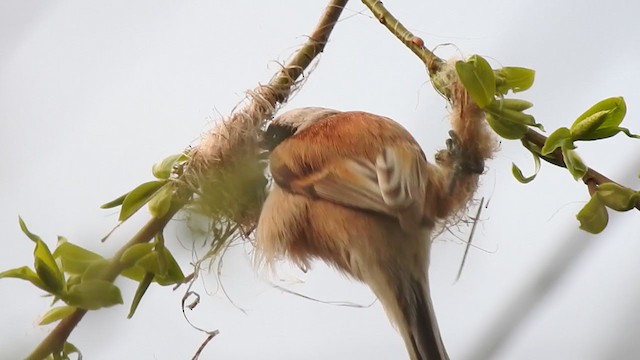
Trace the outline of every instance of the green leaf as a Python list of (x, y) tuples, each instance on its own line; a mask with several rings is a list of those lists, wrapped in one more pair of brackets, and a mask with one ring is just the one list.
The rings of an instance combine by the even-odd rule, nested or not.
[(74, 285), (76, 285), (80, 283), (82, 279), (82, 275), (80, 274), (73, 274), (69, 276), (67, 280), (67, 286), (68, 288)]
[(490, 114), (491, 113), (486, 113), (486, 118), (487, 122), (496, 134), (506, 139), (510, 139), (514, 140), (518, 139), (522, 139), (527, 132), (527, 127), (524, 125), (506, 120), (502, 118), (497, 118)]
[(146, 273), (141, 267), (135, 266), (131, 266), (121, 272), (121, 275), (131, 280), (138, 282), (142, 281)]
[(535, 78), (535, 70), (519, 67), (505, 67), (495, 71), (496, 85), (496, 90), (497, 94), (506, 95), (510, 89), (515, 93), (527, 90), (533, 85)]
[(610, 182), (608, 183), (600, 184), (597, 189), (596, 193), (604, 205), (616, 211), (627, 211), (633, 209), (637, 200), (640, 195), (636, 192), (628, 188)]
[(493, 102), (486, 107), (487, 112), (488, 112), (496, 118), (499, 118), (508, 121), (525, 125), (529, 126), (533, 126), (541, 128), (543, 127), (541, 125), (536, 123), (535, 119), (532, 115), (526, 114), (518, 110), (511, 109), (504, 106), (504, 100), (498, 100)]
[(572, 136), (572, 140), (581, 140), (585, 137), (587, 137), (600, 126), (607, 119), (607, 115), (610, 114), (611, 110), (602, 110), (591, 115), (583, 119), (579, 122), (574, 122), (570, 129)]
[(487, 61), (483, 58), (477, 55), (473, 55), (466, 61), (457, 61), (455, 65), (457, 73), (462, 83), (469, 94), (479, 107), (483, 108), (494, 100), (496, 89), (495, 79), (493, 70)]
[(22, 231), (26, 236), (34, 242), (42, 241), (42, 239), (37, 235), (30, 232), (27, 227), (25, 223), (21, 217), (19, 217), (19, 224)]
[(547, 155), (551, 153), (556, 149), (565, 145), (566, 144), (571, 142), (571, 133), (569, 129), (565, 127), (561, 127), (549, 135), (541, 151), (541, 155)]
[(593, 234), (597, 234), (601, 232), (606, 228), (608, 221), (608, 214), (606, 208), (600, 200), (598, 196), (592, 196), (590, 201), (580, 210), (576, 216), (580, 224), (580, 229), (581, 229)]
[(105, 270), (109, 265), (109, 261), (105, 259), (98, 259), (91, 262), (82, 275), (82, 283), (90, 280), (95, 279), (101, 278), (104, 274)]
[(516, 111), (521, 112), (530, 108), (533, 106), (533, 103), (525, 100), (519, 99), (496, 99), (495, 101), (499, 108), (504, 108)]
[(565, 165), (563, 161), (557, 159), (553, 156), (545, 155), (541, 155), (542, 148), (536, 144), (524, 139), (521, 140), (523, 146), (531, 152), (534, 156), (538, 156), (540, 159), (555, 165), (559, 167), (564, 167)]
[(120, 262), (124, 265), (122, 266), (128, 267), (132, 266), (140, 259), (144, 256), (151, 253), (155, 245), (151, 243), (138, 243), (140, 244), (135, 244), (128, 248), (123, 254), (120, 259)]
[(128, 319), (132, 318), (141, 300), (149, 286), (153, 280), (155, 275), (151, 273), (147, 273), (139, 284), (133, 299), (128, 316), (127, 317)]
[[(159, 273), (164, 278), (167, 274), (167, 263), (166, 254), (168, 251), (164, 246), (164, 236), (162, 231), (155, 235), (156, 242), (155, 240), (155, 251), (162, 255), (158, 257)], [(170, 252), (168, 256), (171, 256)]]
[(184, 274), (176, 260), (168, 250), (165, 247), (163, 252), (164, 258), (163, 260), (166, 264), (166, 270), (164, 273), (165, 275), (160, 277), (156, 276), (155, 280), (159, 285), (164, 286), (178, 284), (183, 282), (185, 278)]
[(615, 129), (619, 132), (622, 132), (627, 136), (631, 138), (638, 139), (640, 139), (640, 135), (631, 133), (627, 128), (621, 127), (619, 127)]
[(100, 206), (100, 208), (105, 209), (113, 208), (118, 206), (122, 205), (125, 199), (129, 193), (125, 193), (117, 198)]
[(622, 97), (612, 97), (601, 101), (594, 105), (575, 120), (571, 127), (573, 132), (578, 133), (573, 137), (581, 140), (592, 140), (601, 139), (613, 136), (621, 131), (618, 128), (626, 114), (626, 103)]
[(186, 155), (183, 153), (178, 154), (174, 154), (169, 156), (157, 163), (152, 166), (152, 172), (155, 177), (159, 179), (168, 179), (172, 173), (174, 165), (178, 163), (187, 159)]
[[(170, 252), (165, 248), (153, 250), (154, 244), (147, 243), (134, 245), (125, 252), (120, 260), (123, 265), (127, 267), (122, 273), (122, 275), (132, 280), (139, 282), (143, 280), (147, 273), (152, 273), (156, 275), (153, 280), (162, 286), (173, 285), (173, 284), (182, 283), (185, 277), (177, 262)], [(159, 253), (163, 254), (162, 258)]]
[(127, 195), (123, 201), (119, 217), (119, 221), (124, 221), (130, 217), (149, 201), (154, 194), (167, 182), (165, 181), (152, 181), (141, 184), (129, 193)]
[(76, 346), (69, 342), (65, 342), (62, 353), (62, 355), (66, 357), (67, 358), (69, 358), (69, 354), (70, 355), (75, 353), (78, 354), (77, 359), (78, 360), (82, 360), (82, 355), (78, 348)]
[(60, 259), (63, 271), (69, 274), (83, 274), (92, 263), (98, 260), (106, 260), (98, 254), (71, 243), (60, 237), (59, 244), (53, 254), (54, 259)]
[(160, 268), (159, 261), (160, 254), (155, 251), (145, 255), (136, 262), (136, 265), (144, 269), (148, 273), (152, 273), (156, 275), (162, 276), (166, 274), (161, 274)]
[(103, 307), (107, 307), (123, 303), (122, 297), (119, 288), (109, 281), (97, 279), (93, 279), (88, 281), (84, 281), (79, 284), (72, 287), (70, 289), (63, 299), (69, 305), (88, 310), (95, 310)]
[(587, 167), (579, 156), (575, 151), (571, 149), (566, 147), (562, 147), (562, 152), (565, 163), (567, 168), (574, 178), (576, 180), (580, 179), (585, 175), (587, 171)]
[(35, 272), (26, 266), (12, 269), (0, 273), (0, 279), (5, 278), (15, 278), (25, 280), (30, 282), (37, 287), (45, 291), (49, 292), (50, 290), (42, 281)]
[(173, 195), (173, 187), (169, 182), (159, 190), (155, 194), (150, 200), (148, 204), (149, 210), (152, 215), (157, 218), (163, 217), (169, 210), (171, 206)]
[(534, 159), (535, 167), (534, 173), (530, 176), (529, 177), (525, 177), (522, 172), (515, 164), (516, 163), (512, 163), (512, 173), (515, 178), (521, 183), (526, 184), (534, 180), (537, 175), (539, 171), (541, 166), (540, 157), (535, 154), (533, 154)]
[(60, 320), (66, 317), (72, 313), (77, 309), (71, 306), (61, 306), (57, 307), (51, 309), (46, 313), (42, 316), (38, 323), (40, 325), (44, 325), (52, 323)]
[(593, 137), (598, 137), (595, 139), (587, 139), (583, 138), (579, 139), (588, 141), (592, 140), (609, 138), (614, 136), (621, 132), (627, 136), (636, 139), (640, 139), (640, 135), (635, 134), (631, 133), (629, 129), (622, 127), (613, 127), (611, 128), (600, 128), (593, 132), (592, 131)]
[(65, 282), (64, 275), (60, 270), (47, 245), (41, 240), (37, 240), (34, 252), (34, 264), (35, 270), (42, 282), (49, 288), (52, 293), (57, 294), (64, 289)]

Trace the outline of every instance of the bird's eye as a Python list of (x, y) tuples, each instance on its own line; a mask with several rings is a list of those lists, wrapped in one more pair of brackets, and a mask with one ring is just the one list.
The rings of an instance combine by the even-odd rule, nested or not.
[(278, 145), (287, 138), (291, 136), (295, 133), (296, 129), (292, 127), (275, 124), (270, 124), (262, 136), (261, 145), (265, 150), (271, 151)]

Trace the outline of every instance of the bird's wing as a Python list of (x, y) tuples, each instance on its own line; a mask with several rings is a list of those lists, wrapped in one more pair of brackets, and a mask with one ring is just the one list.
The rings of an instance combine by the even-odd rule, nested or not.
[(426, 162), (420, 149), (416, 146), (392, 146), (386, 148), (377, 156), (375, 163), (364, 159), (353, 159), (345, 158), (328, 163), (322, 170), (310, 173), (303, 177), (292, 179), (285, 169), (272, 168), (272, 172), (276, 181), (288, 178), (285, 188), (290, 191), (316, 197), (346, 206), (375, 212), (398, 218), (403, 228), (413, 227), (421, 221), (425, 198)]

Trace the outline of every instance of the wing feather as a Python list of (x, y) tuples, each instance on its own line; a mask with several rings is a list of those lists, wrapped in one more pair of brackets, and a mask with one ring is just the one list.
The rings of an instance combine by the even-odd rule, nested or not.
[[(287, 186), (290, 191), (316, 197), (342, 205), (379, 213), (397, 218), (403, 228), (408, 229), (415, 227), (421, 222), (425, 198), (426, 162), (421, 151), (417, 146), (392, 146), (384, 149), (381, 154), (377, 156), (375, 163), (365, 159), (341, 159), (327, 164), (322, 171), (312, 173), (297, 179), (289, 179)], [(292, 174), (284, 170), (280, 170), (280, 177)], [(278, 174), (273, 174), (276, 179)]]

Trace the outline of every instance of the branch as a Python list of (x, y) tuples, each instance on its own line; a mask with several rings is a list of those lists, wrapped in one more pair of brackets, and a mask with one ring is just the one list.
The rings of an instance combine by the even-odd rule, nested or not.
[[(133, 245), (150, 241), (157, 233), (161, 231), (176, 213), (182, 208), (183, 203), (175, 202), (166, 215), (160, 218), (153, 218), (146, 223), (141, 230), (114, 255), (105, 269), (102, 278), (108, 281), (113, 282), (123, 269), (120, 259), (123, 253)], [(62, 319), (52, 331), (33, 351), (27, 358), (29, 360), (40, 360), (57, 351), (61, 350), (73, 330), (82, 319), (88, 310), (77, 308), (72, 314)]]
[[(276, 86), (281, 85), (288, 85), (288, 91), (293, 84), (291, 81), (295, 81), (301, 76), (303, 72), (318, 55), (323, 52), (332, 31), (348, 1), (349, 0), (332, 0), (325, 9), (317, 25), (303, 46), (288, 62), (280, 73), (271, 81), (270, 85)], [(282, 103), (286, 98), (277, 100)]]
[(407, 29), (386, 9), (381, 1), (377, 0), (361, 0), (370, 10), (379, 21), (406, 46), (416, 55), (418, 56), (427, 67), (430, 74), (437, 73), (440, 69), (444, 61), (424, 46), (424, 42), (420, 37), (416, 36)]
[[(265, 95), (265, 89), (275, 89), (274, 96), (265, 96), (260, 99), (254, 97), (245, 108), (232, 116), (213, 130), (214, 134), (222, 134), (223, 130), (238, 123), (242, 123), (246, 127), (259, 127), (263, 120), (271, 116), (277, 104), (285, 102), (299, 78), (314, 59), (323, 51), (331, 33), (342, 11), (348, 0), (331, 0), (327, 6), (315, 28), (303, 46), (274, 77), (267, 86), (259, 86), (254, 92)], [(153, 218), (127, 243), (118, 251), (110, 261), (103, 274), (102, 279), (113, 282), (123, 269), (120, 260), (123, 253), (133, 245), (148, 242), (157, 234), (161, 232), (174, 215), (185, 205), (187, 201), (175, 201), (168, 212), (162, 218)], [(83, 309), (76, 309), (72, 314), (61, 320), (48, 336), (39, 344), (26, 359), (33, 360), (40, 360), (57, 351), (61, 350), (73, 330), (88, 311)], [(242, 136), (248, 133), (241, 133), (239, 137), (227, 138), (215, 137), (219, 159), (232, 156), (238, 145), (243, 142)], [(184, 182), (177, 191), (183, 199), (190, 198), (193, 192)], [(268, 112), (264, 110), (256, 114), (255, 109), (265, 109), (264, 104), (258, 104), (259, 100), (266, 101)], [(198, 152), (196, 148), (193, 154), (197, 156)], [(207, 163), (216, 166), (218, 162), (213, 163)]]
[[(592, 196), (595, 191), (594, 186), (600, 185), (606, 183), (612, 183), (620, 185), (616, 182), (603, 175), (594, 169), (588, 167), (586, 174), (582, 177), (582, 181), (589, 187), (589, 192)], [(535, 145), (540, 148), (542, 148), (547, 140), (547, 137), (534, 130), (529, 128), (523, 139)], [(564, 158), (562, 155), (562, 151), (558, 148), (549, 155), (553, 160), (544, 159), (549, 163), (566, 169), (567, 166), (564, 162)]]
[[(381, 1), (375, 0), (361, 0), (382, 24), (406, 46), (426, 65), (430, 75), (432, 77), (440, 70), (444, 60), (436, 56), (435, 54), (424, 47), (424, 41), (420, 38), (414, 35), (399, 22), (384, 6)], [(614, 181), (592, 168), (588, 168), (586, 173), (582, 178), (583, 182), (586, 184), (591, 195), (597, 190), (597, 186), (606, 183), (613, 183), (623, 187), (624, 186)], [(547, 137), (534, 130), (529, 128), (522, 140), (535, 145), (540, 149), (544, 146)], [(563, 156), (559, 148), (544, 158), (538, 151), (538, 155), (550, 163), (559, 167), (567, 168)], [(635, 206), (640, 211), (640, 203)], [(537, 150), (529, 149), (533, 151)]]

